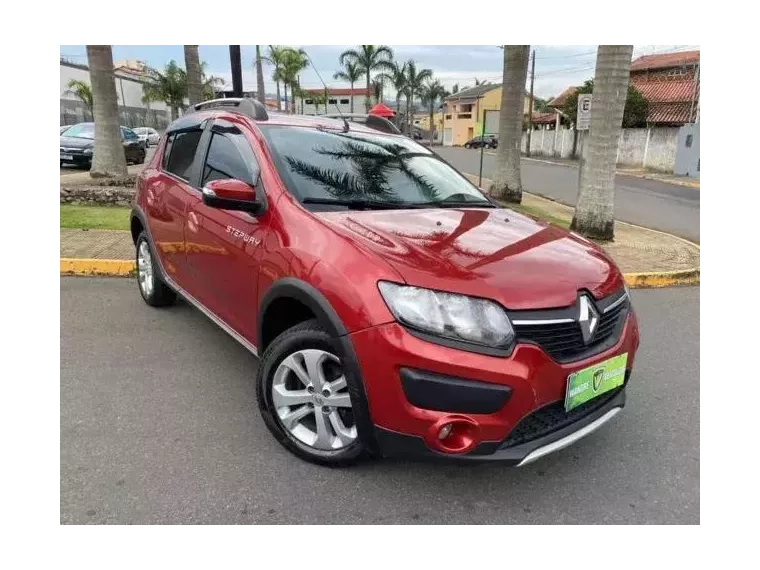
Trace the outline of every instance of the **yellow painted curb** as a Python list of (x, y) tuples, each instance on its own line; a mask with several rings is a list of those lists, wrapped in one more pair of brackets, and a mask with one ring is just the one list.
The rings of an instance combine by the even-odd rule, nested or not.
[(134, 275), (136, 267), (135, 261), (131, 260), (89, 259), (82, 259), (60, 258), (60, 275), (105, 276), (130, 276)]
[(682, 285), (698, 285), (700, 282), (700, 270), (698, 269), (664, 272), (655, 272), (625, 273), (624, 276), (626, 283), (630, 288), (655, 288), (668, 287)]

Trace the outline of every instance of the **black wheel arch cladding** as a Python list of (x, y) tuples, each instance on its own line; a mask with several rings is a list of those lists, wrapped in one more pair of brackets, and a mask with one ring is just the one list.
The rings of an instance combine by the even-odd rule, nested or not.
[[(341, 350), (344, 373), (354, 378), (352, 394), (357, 401), (352, 402), (355, 412), (355, 419), (360, 437), (367, 451), (375, 455), (378, 449), (374, 436), (374, 430), (363, 380), (357, 358), (346, 328), (335, 310), (321, 292), (311, 285), (297, 278), (287, 277), (277, 281), (268, 288), (259, 307), (259, 320), (257, 328), (259, 343), (261, 342), (267, 310), (274, 301), (284, 298), (291, 298), (301, 303), (311, 310), (317, 320), (327, 333), (337, 341)], [(263, 354), (266, 346), (259, 346), (259, 352)]]

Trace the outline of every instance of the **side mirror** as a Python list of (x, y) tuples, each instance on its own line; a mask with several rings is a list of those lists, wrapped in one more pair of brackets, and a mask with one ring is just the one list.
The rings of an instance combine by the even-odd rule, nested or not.
[(203, 203), (211, 207), (219, 209), (243, 211), (248, 212), (254, 215), (261, 213), (264, 205), (257, 201), (256, 196), (255, 188), (247, 183), (236, 179), (220, 179), (209, 182), (202, 188), (202, 197)]

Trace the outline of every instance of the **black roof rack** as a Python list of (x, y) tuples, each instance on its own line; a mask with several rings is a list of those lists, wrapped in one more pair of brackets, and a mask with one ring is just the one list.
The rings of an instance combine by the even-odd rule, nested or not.
[(382, 117), (370, 114), (353, 114), (347, 113), (345, 114), (334, 114), (320, 115), (329, 118), (344, 118), (349, 121), (362, 123), (367, 127), (376, 130), (392, 134), (403, 134), (398, 127), (390, 121)]
[(192, 110), (197, 111), (213, 109), (224, 109), (240, 113), (252, 119), (259, 121), (265, 121), (269, 119), (268, 113), (265, 106), (258, 100), (246, 97), (244, 98), (223, 98), (206, 101), (194, 105)]

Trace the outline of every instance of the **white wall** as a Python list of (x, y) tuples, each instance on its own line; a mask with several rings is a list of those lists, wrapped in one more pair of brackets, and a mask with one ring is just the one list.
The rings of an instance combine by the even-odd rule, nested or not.
[[(673, 172), (679, 127), (653, 127), (651, 128), (623, 129), (618, 145), (618, 165), (655, 169), (666, 172)], [(572, 158), (573, 130), (564, 127), (557, 131), (551, 130), (533, 130), (531, 140), (531, 156)], [(586, 132), (579, 132), (576, 158), (584, 152)], [(525, 153), (527, 145), (527, 132), (523, 132), (521, 152)]]
[[(310, 99), (308, 96), (304, 98), (303, 109), (303, 114), (309, 115), (318, 114), (334, 114), (338, 113), (336, 106), (339, 108), (341, 113), (347, 114), (351, 112), (351, 108), (350, 101), (352, 96), (329, 96), (330, 100), (334, 99), (338, 102), (336, 104), (328, 103), (326, 112), (324, 104), (320, 104), (317, 112), (315, 105), (305, 103)], [(365, 104), (366, 96), (358, 96), (353, 96), (354, 102), (354, 113), (360, 113), (362, 114), (366, 112)], [(301, 114), (301, 98), (296, 98), (296, 113)], [(347, 104), (340, 102), (348, 100)]]

